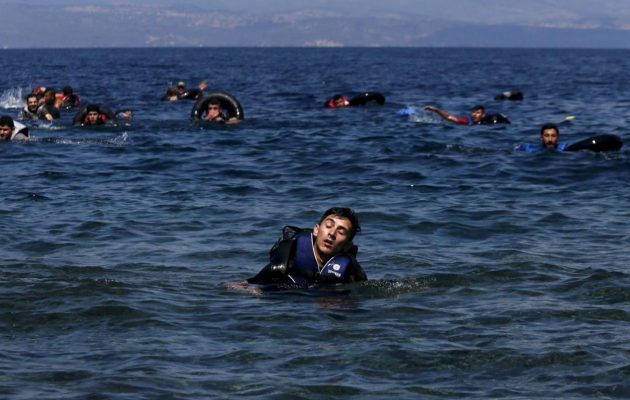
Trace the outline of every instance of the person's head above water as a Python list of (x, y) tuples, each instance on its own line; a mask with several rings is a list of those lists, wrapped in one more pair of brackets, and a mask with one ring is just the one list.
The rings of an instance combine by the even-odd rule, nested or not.
[(100, 108), (98, 105), (91, 104), (86, 107), (86, 117), (84, 121), (84, 124), (91, 125), (97, 125), (102, 123), (101, 113)]
[(0, 140), (10, 140), (12, 134), (15, 127), (13, 119), (9, 116), (4, 115), (6, 116), (0, 116)]
[(28, 111), (32, 113), (36, 113), (39, 106), (38, 101), (37, 95), (33, 93), (30, 93), (26, 98), (26, 104)]
[(315, 239), (313, 247), (319, 261), (324, 263), (333, 256), (341, 252), (350, 250), (354, 236), (361, 230), (358, 218), (351, 208), (335, 207), (327, 210), (321, 217), (319, 222), (313, 229), (313, 235)]
[(558, 147), (559, 139), (559, 129), (557, 125), (552, 123), (548, 123), (543, 125), (540, 131), (540, 135), (541, 143), (544, 148), (550, 148), (554, 149)]
[(470, 111), (471, 118), (474, 123), (477, 123), (481, 121), (485, 116), (485, 109), (483, 106), (479, 105), (475, 105)]

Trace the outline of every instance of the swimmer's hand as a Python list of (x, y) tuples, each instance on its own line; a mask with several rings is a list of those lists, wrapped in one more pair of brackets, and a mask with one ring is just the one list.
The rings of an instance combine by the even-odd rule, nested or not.
[(257, 287), (249, 285), (249, 283), (245, 280), (241, 280), (243, 281), (228, 282), (223, 285), (228, 289), (242, 292), (258, 296), (262, 295), (263, 293), (261, 289)]

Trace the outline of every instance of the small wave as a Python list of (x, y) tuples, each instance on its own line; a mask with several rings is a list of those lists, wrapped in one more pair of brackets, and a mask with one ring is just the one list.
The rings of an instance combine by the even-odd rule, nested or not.
[(0, 96), (0, 107), (7, 109), (18, 109), (24, 107), (23, 92), (22, 88), (12, 88), (3, 92)]
[(60, 144), (65, 145), (76, 145), (97, 144), (101, 145), (124, 146), (128, 140), (128, 134), (126, 131), (113, 137), (97, 137), (81, 138), (71, 137), (67, 138), (59, 137), (44, 137), (40, 138), (36, 137), (31, 137), (31, 142)]

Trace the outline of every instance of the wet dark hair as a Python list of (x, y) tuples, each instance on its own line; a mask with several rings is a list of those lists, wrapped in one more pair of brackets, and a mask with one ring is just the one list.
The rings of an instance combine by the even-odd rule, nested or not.
[(13, 119), (9, 116), (5, 115), (4, 116), (0, 116), (0, 126), (8, 126), (13, 129), (15, 126)]
[(482, 110), (480, 111), (485, 112), (485, 107), (481, 105), (475, 105), (475, 106), (471, 108), (471, 112), (473, 111)]
[(73, 94), (73, 88), (70, 86), (64, 86), (62, 89), (62, 91), (64, 95), (68, 95)]
[(341, 218), (347, 219), (351, 222), (352, 228), (350, 232), (350, 240), (352, 240), (356, 234), (361, 231), (361, 227), (359, 222), (358, 217), (355, 213), (351, 208), (339, 207), (334, 207), (325, 211), (320, 219), (319, 224), (321, 224), (328, 216), (332, 215)]
[(92, 104), (88, 105), (87, 105), (86, 109), (86, 113), (95, 111), (96, 112), (100, 113), (100, 109), (98, 105)]
[(36, 98), (37, 100), (38, 96), (38, 95), (34, 93), (31, 93), (26, 96), (26, 100), (28, 100), (30, 98)]
[(550, 129), (554, 129), (559, 136), (559, 129), (557, 125), (553, 123), (546, 123), (541, 127), (540, 134), (542, 136), (544, 131)]
[(342, 99), (344, 96), (341, 94), (335, 94), (332, 98), (334, 101)]
[(219, 99), (215, 97), (213, 97), (208, 100), (208, 105), (216, 105), (221, 106), (221, 103)]

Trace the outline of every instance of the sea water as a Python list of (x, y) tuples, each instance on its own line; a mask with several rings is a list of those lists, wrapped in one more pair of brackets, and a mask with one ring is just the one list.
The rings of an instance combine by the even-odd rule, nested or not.
[[(1, 52), (0, 113), (16, 117), (25, 95), (35, 86), (72, 86), (84, 102), (134, 110), (133, 120), (115, 127), (71, 127), (73, 111), (63, 111), (60, 121), (29, 123), (32, 139), (29, 143), (0, 143), (2, 170), (0, 189), (0, 398), (7, 399), (194, 399), (226, 398), (487, 399), (627, 398), (630, 392), (630, 181), (628, 147), (609, 153), (543, 151), (534, 155), (513, 150), (517, 144), (538, 142), (540, 125), (574, 116), (572, 123), (560, 125), (561, 142), (571, 143), (599, 133), (614, 133), (627, 141), (630, 99), (630, 52), (609, 50), (200, 48), (164, 49), (5, 50)], [(289, 291), (256, 296), (228, 289), (223, 285), (258, 273), (285, 224), (312, 228), (324, 210), (335, 205), (355, 208), (363, 229), (355, 241), (369, 282), (349, 287), (350, 292)], [(205, 79), (210, 89), (230, 92), (242, 103), (246, 119), (238, 125), (190, 124), (191, 101), (160, 101), (165, 89), (181, 80), (193, 87)], [(462, 116), (476, 103), (509, 116), (510, 125), (463, 126), (451, 124), (422, 108), (429, 103)], [(364, 91), (383, 93), (386, 105), (331, 109), (323, 108), (324, 101), (339, 92), (351, 97)], [(523, 101), (495, 101), (493, 96), (508, 90), (523, 91)], [(417, 113), (401, 116), (397, 110), (412, 107)]]

